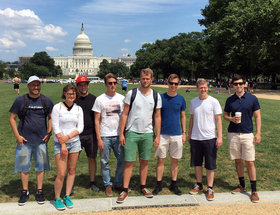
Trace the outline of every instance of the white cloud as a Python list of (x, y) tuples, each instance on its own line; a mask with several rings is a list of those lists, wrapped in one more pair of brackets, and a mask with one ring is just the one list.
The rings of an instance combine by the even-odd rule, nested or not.
[[(44, 24), (41, 20), (33, 11), (28, 9), (22, 10), (14, 10), (10, 8), (5, 9), (0, 11), (0, 25), (2, 32), (2, 44), (1, 48), (5, 47), (9, 50), (12, 46), (15, 50), (16, 49), (24, 47), (25, 43), (22, 41), (32, 40), (36, 40), (48, 42), (57, 41), (59, 37), (65, 36), (68, 32), (64, 32), (62, 28), (58, 26), (55, 26), (51, 24)], [(14, 45), (7, 46), (8, 42), (7, 41), (12, 41)], [(3, 41), (6, 41), (5, 46)]]
[(152, 42), (141, 41), (140, 44), (143, 45), (147, 43), (152, 44), (154, 43)]
[(184, 0), (133, 0), (129, 1), (125, 0), (91, 0), (91, 1), (80, 8), (83, 12), (87, 12), (90, 13), (95, 12), (115, 14), (121, 15), (132, 14), (137, 14), (158, 13), (163, 13), (172, 10), (172, 8), (177, 7), (184, 3)]
[(125, 39), (124, 42), (126, 43), (130, 43), (132, 41), (128, 39)]
[(50, 46), (47, 46), (46, 49), (48, 51), (57, 51), (59, 50), (55, 48)]
[(130, 51), (126, 48), (122, 48), (121, 51), (122, 52), (128, 52)]
[(0, 51), (7, 52), (12, 52), (16, 49), (18, 48), (22, 48), (26, 46), (26, 44), (22, 41), (19, 39), (13, 40), (6, 38), (0, 38)]

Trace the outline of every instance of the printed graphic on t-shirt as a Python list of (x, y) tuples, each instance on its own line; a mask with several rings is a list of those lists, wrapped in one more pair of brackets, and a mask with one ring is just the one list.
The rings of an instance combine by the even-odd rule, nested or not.
[(107, 103), (105, 109), (106, 107), (106, 115), (109, 116), (115, 116), (120, 114), (121, 113), (121, 109), (120, 104), (118, 101), (111, 101), (113, 102), (109, 102)]

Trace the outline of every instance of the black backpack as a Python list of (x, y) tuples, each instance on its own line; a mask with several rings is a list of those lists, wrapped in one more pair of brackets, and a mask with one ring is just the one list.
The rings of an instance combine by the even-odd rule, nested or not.
[[(19, 115), (18, 115), (22, 123), (21, 131), (22, 130), (23, 130), (25, 119), (26, 114), (28, 109), (29, 109), (30, 100), (28, 96), (28, 94), (24, 94), (24, 107), (22, 111), (21, 111)], [(47, 129), (47, 127), (46, 120), (47, 114), (48, 116), (46, 102), (46, 97), (42, 94), (40, 94), (40, 97), (43, 108), (44, 113), (45, 117), (45, 123)]]

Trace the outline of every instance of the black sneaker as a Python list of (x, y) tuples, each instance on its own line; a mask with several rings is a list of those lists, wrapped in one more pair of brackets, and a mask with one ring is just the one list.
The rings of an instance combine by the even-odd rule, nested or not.
[(35, 193), (35, 198), (38, 204), (44, 204), (45, 203), (45, 199), (44, 194), (42, 188), (41, 190), (37, 190), (36, 195)]
[(152, 191), (153, 195), (157, 195), (161, 190), (162, 192), (162, 187), (157, 185), (156, 186), (153, 191), (153, 193)]
[(100, 190), (94, 182), (91, 182), (90, 185), (90, 189), (96, 192), (100, 192), (98, 191)]
[(21, 193), (20, 200), (19, 198), (18, 205), (21, 206), (25, 205), (25, 204), (29, 198), (29, 191), (27, 190), (22, 190)]
[(171, 190), (174, 194), (178, 195), (182, 195), (182, 193), (179, 189), (177, 185), (172, 185), (174, 186), (170, 186), (169, 190), (170, 188), (170, 192)]

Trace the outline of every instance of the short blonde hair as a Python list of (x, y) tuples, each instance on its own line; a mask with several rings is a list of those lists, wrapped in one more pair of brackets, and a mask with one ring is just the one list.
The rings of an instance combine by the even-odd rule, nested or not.
[(202, 78), (201, 78), (197, 80), (196, 85), (198, 87), (201, 85), (207, 84), (208, 87), (208, 83), (206, 79)]
[(168, 78), (168, 82), (174, 80), (172, 79), (176, 79), (180, 80), (178, 75), (176, 74), (170, 74)]
[(143, 72), (145, 75), (149, 75), (150, 73), (152, 79), (153, 77), (153, 70), (149, 68), (145, 68), (141, 70), (140, 73), (140, 78)]

